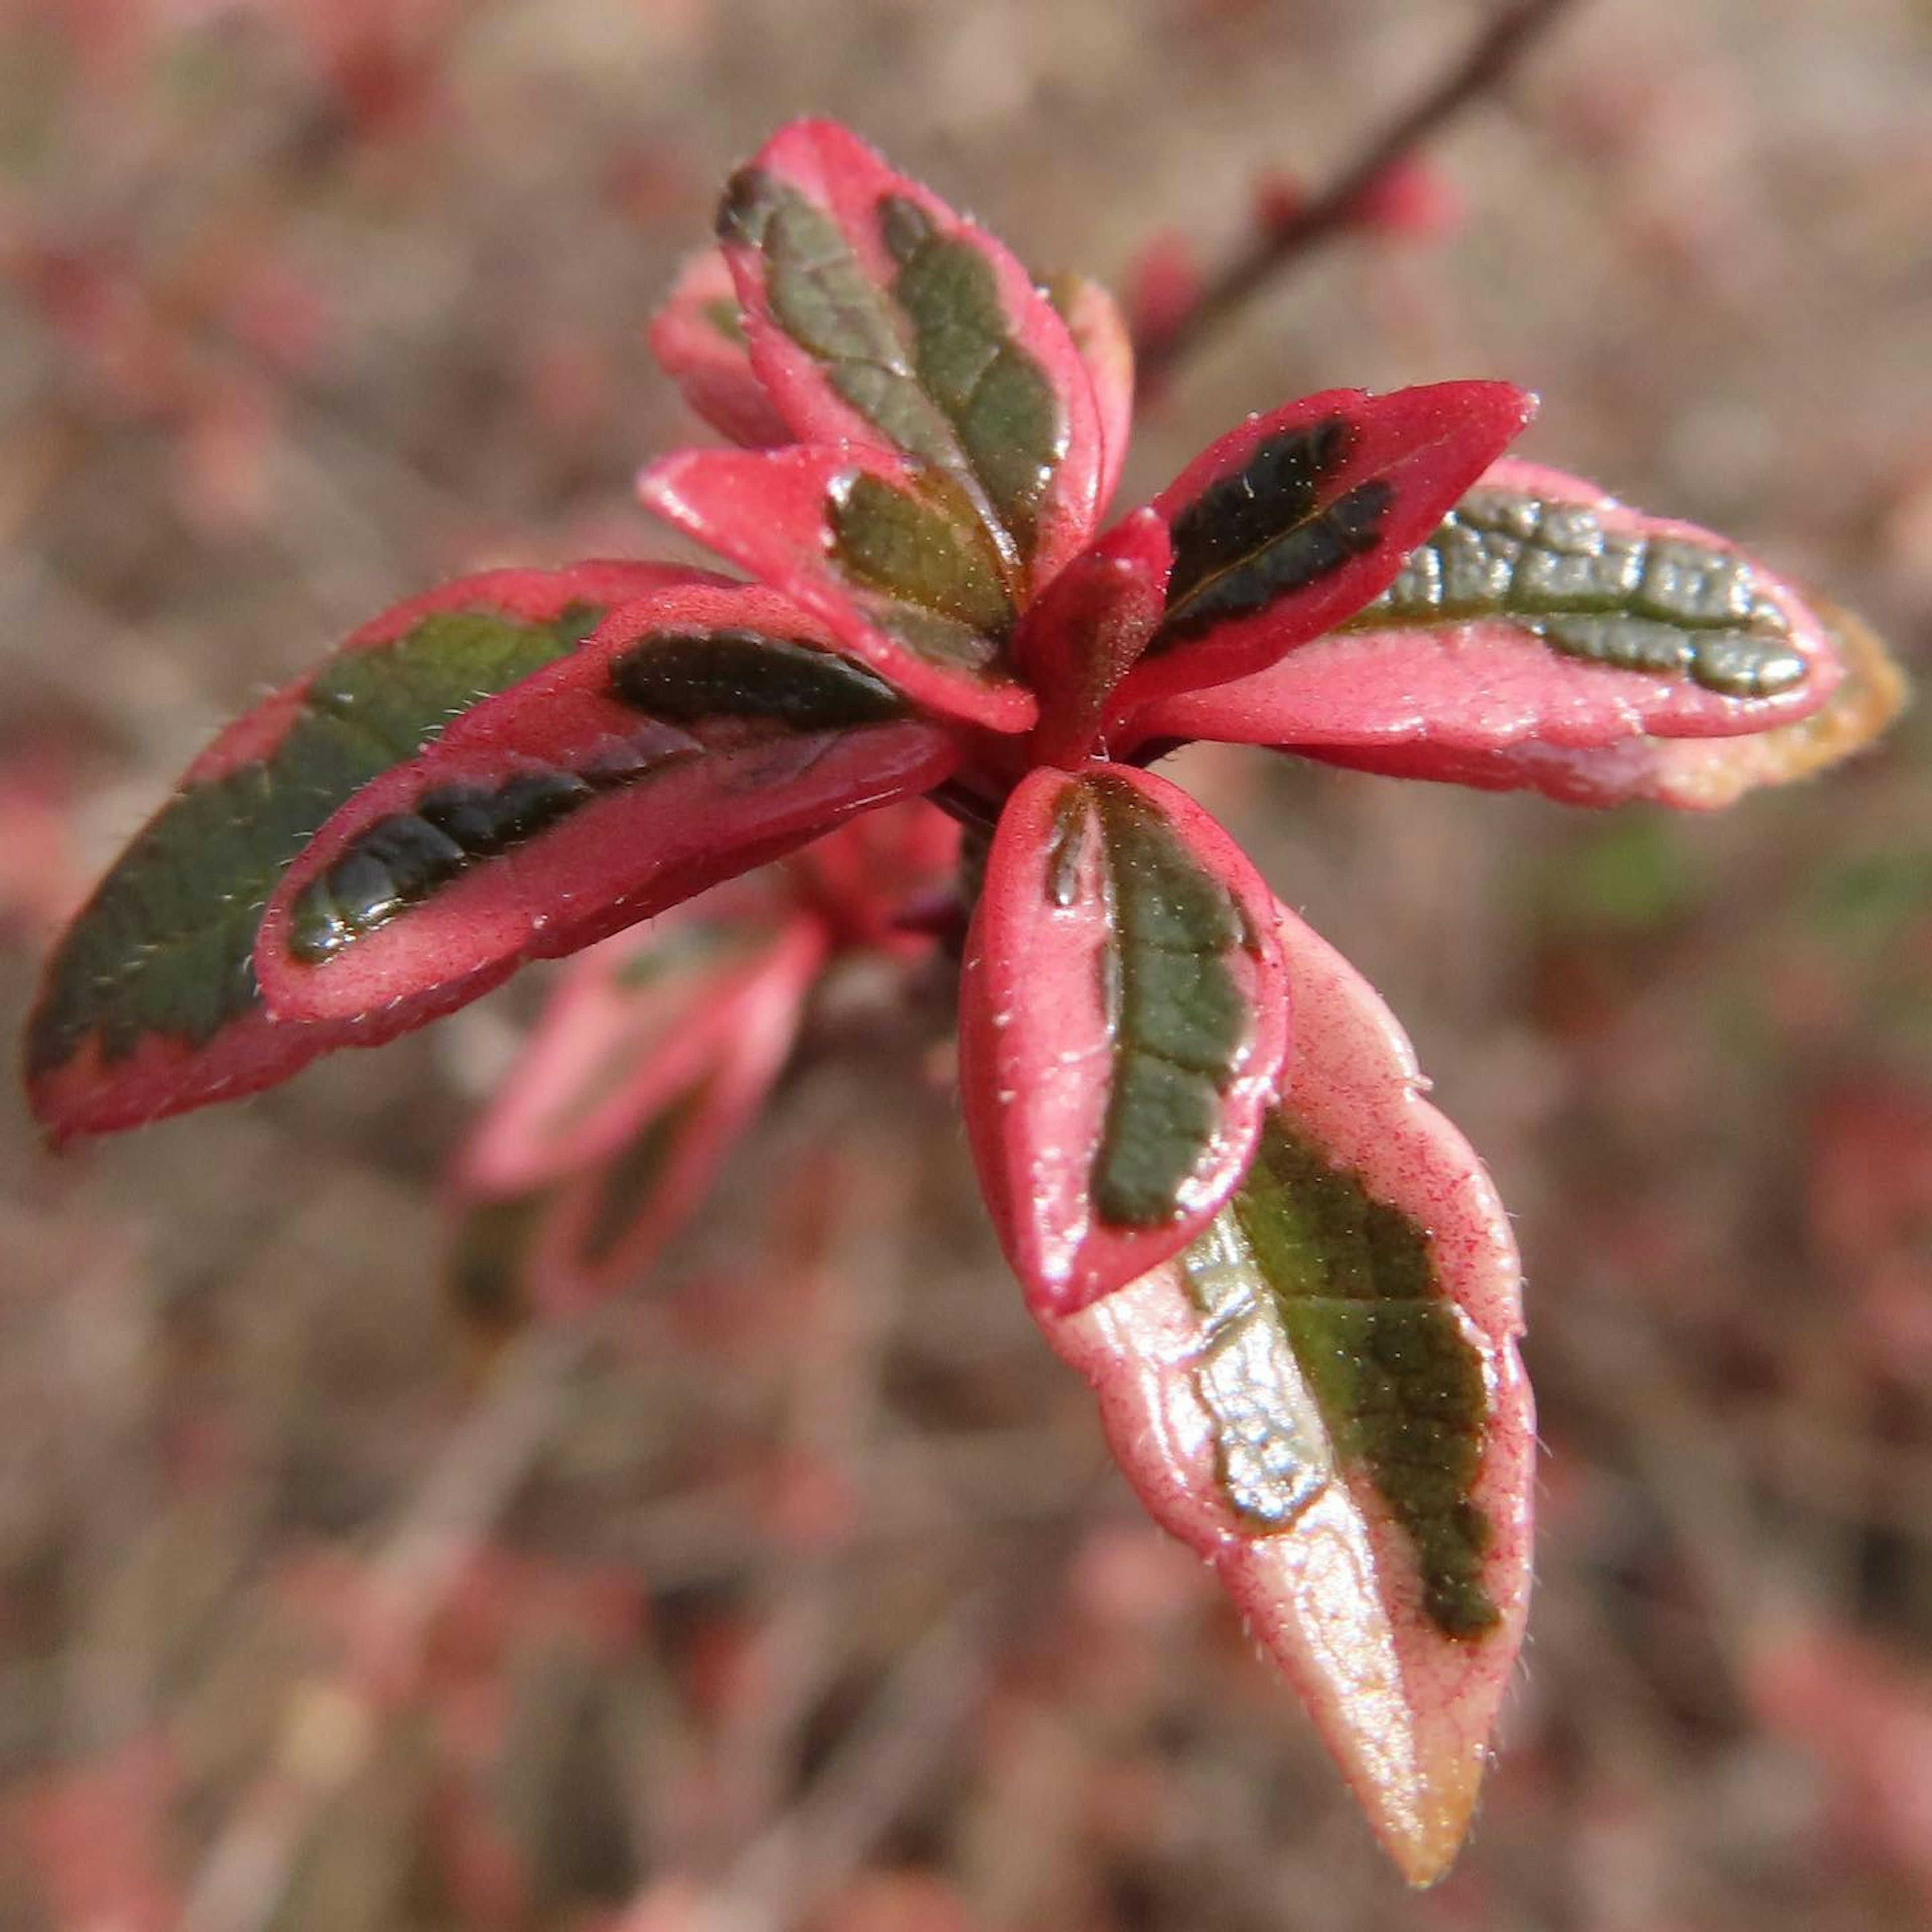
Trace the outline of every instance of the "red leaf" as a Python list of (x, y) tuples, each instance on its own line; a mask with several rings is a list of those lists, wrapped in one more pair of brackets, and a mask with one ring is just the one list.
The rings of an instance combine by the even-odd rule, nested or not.
[(1288, 1036), (1268, 891), (1225, 832), (1178, 788), (1146, 772), (1103, 766), (1076, 773), (1037, 770), (1012, 794), (994, 836), (968, 942), (962, 992), (961, 1076), (967, 1119), (982, 1184), (1008, 1257), (1036, 1308), (1062, 1312), (1106, 1294), (1173, 1253), (1209, 1222), (1245, 1170)]
[[(1749, 786), (1812, 766), (1873, 734), (1896, 710), (1900, 688), (1880, 648), (1852, 621), (1811, 604), (1725, 540), (1689, 524), (1643, 516), (1562, 472), (1512, 460), (1496, 464), (1375, 608), (1251, 677), (1151, 704), (1136, 722), (1144, 734), (1269, 743), (1367, 768), (1502, 788), (1526, 785), (1588, 804), (1648, 796), (1677, 804), (1724, 803)], [(1858, 690), (1813, 731), (1776, 732), (1761, 745), (1691, 743), (1799, 725), (1833, 698), (1852, 653), (1863, 666)], [(1667, 598), (1688, 596), (1736, 615), (1666, 622)], [(1591, 574), (1612, 570), (1634, 586), (1610, 610)], [(1653, 660), (1628, 665), (1603, 654), (1616, 650)], [(1606, 616), (1627, 618), (1622, 632), (1603, 628)], [(1532, 527), (1551, 534), (1528, 543), (1517, 532)]]
[(1031, 746), (1036, 760), (1074, 767), (1088, 754), (1104, 724), (1111, 697), (1158, 626), (1172, 556), (1167, 526), (1155, 512), (1145, 507), (1132, 514), (1073, 560), (1028, 610), (1015, 644), (1015, 654), (1040, 698), (1042, 716)]
[(190, 767), (176, 796), (139, 833), (76, 917), (50, 964), (28, 1036), (28, 1090), (37, 1112), (57, 1138), (120, 1129), (270, 1085), (334, 1046), (377, 1044), (466, 997), (452, 991), (371, 1017), (354, 1030), (269, 1024), (249, 964), (262, 904), (307, 838), (357, 789), (437, 735), (454, 716), (568, 652), (609, 608), (667, 584), (720, 582), (707, 574), (655, 565), (592, 562), (560, 571), (504, 570), (462, 579), (400, 604), (360, 628), (316, 669), (228, 727)]
[(752, 448), (779, 446), (796, 440), (752, 369), (734, 280), (721, 251), (712, 247), (686, 261), (664, 304), (653, 318), (648, 335), (653, 353), (696, 412), (734, 442)]
[(685, 451), (649, 466), (638, 479), (643, 501), (667, 520), (779, 590), (829, 627), (853, 652), (927, 710), (1012, 732), (1028, 728), (1037, 707), (1004, 662), (1004, 639), (1013, 612), (992, 557), (978, 550), (977, 526), (952, 514), (917, 465), (864, 448), (799, 448), (761, 454), (711, 450)]
[(805, 843), (855, 812), (932, 788), (952, 771), (958, 753), (944, 731), (907, 718), (887, 687), (836, 654), (837, 644), (776, 592), (734, 585), (673, 592), (626, 607), (568, 661), (460, 718), (428, 752), (368, 787), (328, 820), (282, 882), (265, 916), (255, 959), (265, 998), (278, 1021), (347, 1021), (460, 982), (474, 995), (506, 976), (520, 958), (565, 954)]
[(720, 212), (719, 231), (744, 305), (753, 364), (802, 442), (853, 442), (903, 453), (935, 466), (969, 497), (1014, 568), (1042, 582), (1084, 544), (1095, 523), (1102, 442), (1091, 384), (1066, 326), (1011, 252), (836, 123), (804, 120), (782, 130), (733, 180)]
[[(1369, 1219), (1339, 1231), (1312, 1208), (1286, 1224), (1273, 1275), (1246, 1249), (1239, 1204), (1187, 1256), (1076, 1315), (1043, 1317), (1053, 1346), (1094, 1384), (1114, 1453), (1152, 1514), (1214, 1565), (1252, 1632), (1300, 1693), (1388, 1850), (1412, 1882), (1429, 1883), (1447, 1868), (1468, 1828), (1491, 1729), (1522, 1639), (1528, 1585), (1534, 1428), (1529, 1393), (1515, 1349), (1521, 1324), (1519, 1265), (1507, 1216), (1467, 1142), (1427, 1101), (1409, 1043), (1366, 982), (1285, 908), (1278, 922), (1298, 1042), (1270, 1127), (1301, 1144), (1317, 1184)], [(1474, 1568), (1437, 1598), (1423, 1533), (1442, 1530), (1451, 1505), (1423, 1501), (1420, 1532), (1404, 1527), (1400, 1412), (1382, 1468), (1340, 1430), (1319, 1348), (1311, 1371), (1289, 1327), (1282, 1270), (1307, 1269), (1298, 1308), (1320, 1330), (1334, 1312), (1420, 1306), (1376, 1281), (1359, 1249), (1322, 1274), (1322, 1240), (1360, 1241), (1364, 1225), (1405, 1228), (1421, 1246), (1442, 1311), (1485, 1408), (1464, 1508), (1448, 1526), (1486, 1526), (1461, 1546)], [(1441, 1400), (1426, 1370), (1418, 1415)]]
[(1121, 691), (1119, 715), (1167, 695), (1253, 674), (1359, 609), (1385, 589), (1415, 548), (1530, 418), (1535, 398), (1505, 383), (1463, 381), (1407, 389), (1379, 397), (1356, 391), (1325, 392), (1251, 421), (1211, 445), (1152, 503), (1172, 531), (1174, 556), (1165, 623)]

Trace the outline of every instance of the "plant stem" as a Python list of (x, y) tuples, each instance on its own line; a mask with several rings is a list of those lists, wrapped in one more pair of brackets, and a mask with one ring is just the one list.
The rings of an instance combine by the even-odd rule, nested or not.
[(1572, 0), (1514, 0), (1498, 12), (1462, 58), (1379, 133), (1292, 220), (1258, 233), (1210, 278), (1199, 300), (1186, 317), (1156, 340), (1136, 345), (1140, 380), (1150, 386), (1163, 379), (1274, 277), (1303, 255), (1346, 230), (1364, 194), (1392, 165), (1432, 139), (1459, 113), (1505, 82), (1534, 41), (1550, 27)]

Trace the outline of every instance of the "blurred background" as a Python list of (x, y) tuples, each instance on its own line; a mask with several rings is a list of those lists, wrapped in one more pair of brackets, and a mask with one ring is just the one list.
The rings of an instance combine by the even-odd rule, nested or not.
[[(1230, 756), (1194, 758), (1189, 778), (1248, 832), (1276, 886), (1379, 984), (1519, 1216), (1544, 1442), (1532, 1634), (1472, 1844), (1438, 1891), (1412, 1896), (1380, 1857), (1290, 1694), (1264, 1674), (1204, 1571), (1149, 1527), (1106, 1462), (1088, 1395), (1039, 1342), (984, 1225), (938, 1055), (892, 1040), (795, 1076), (692, 1232), (589, 1333), (526, 1343), (490, 1375), (449, 1300), (437, 1178), (539, 998), (542, 974), (380, 1054), (340, 1054), (276, 1094), (50, 1161), (10, 1084), (0, 1094), (0, 1928), (86, 1932), (570, 1928), (1515, 1932), (1881, 1932), (1932, 1923), (1932, 715), (1836, 776), (1708, 819), (1582, 812)], [(636, 465), (694, 432), (640, 332), (732, 163), (802, 110), (843, 117), (1042, 267), (1076, 266), (1134, 292), (1145, 320), (1300, 188), (1320, 184), (1468, 43), (1480, 8), (1414, 0), (4, 0), (0, 14), (0, 1012), (12, 1030), (55, 928), (215, 725), (386, 602), (463, 568), (667, 548), (628, 497)], [(1509, 82), (1460, 120), (1354, 233), (1298, 262), (1148, 402), (1125, 489), (1131, 502), (1240, 414), (1318, 387), (1504, 375), (1544, 394), (1527, 452), (1731, 534), (1863, 611), (1923, 677), (1932, 643), (1932, 9), (1918, 0), (1600, 0), (1570, 8)]]

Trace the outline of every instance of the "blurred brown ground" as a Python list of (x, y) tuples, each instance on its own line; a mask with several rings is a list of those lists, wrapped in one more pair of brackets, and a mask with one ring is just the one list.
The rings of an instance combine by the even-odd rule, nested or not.
[[(798, 1082), (674, 1261), (580, 1352), (527, 1349), (483, 1387), (439, 1286), (438, 1168), (532, 1006), (532, 982), (377, 1055), (344, 1054), (277, 1094), (51, 1163), (0, 1094), (0, 1928), (1039, 1928), (1888, 1932), (1932, 1918), (1932, 721), (1924, 712), (1852, 770), (1709, 821), (1586, 814), (1226, 758), (1190, 774), (1251, 832), (1276, 884), (1382, 986), (1520, 1219), (1546, 1451), (1532, 1638), (1473, 1844), (1437, 1893), (1412, 1897), (1380, 1859), (1300, 1716), (1185, 1554), (1162, 1543), (1106, 1468), (1088, 1400), (1040, 1346), (990, 1246), (944, 1086), (880, 1060)], [(458, 568), (656, 546), (627, 492), (635, 464), (692, 433), (639, 333), (729, 164), (796, 112), (842, 116), (1046, 266), (1120, 274), (1156, 232), (1231, 243), (1262, 171), (1322, 177), (1467, 38), (1477, 11), (1421, 0), (496, 0), (10, 2), (0, 25), (0, 1006), (10, 1031), (55, 920), (220, 720), (384, 602)], [(1734, 535), (1865, 611), (1921, 673), (1932, 655), (1932, 10), (1919, 0), (1596, 0), (1432, 154), (1467, 207), (1449, 238), (1345, 244), (1300, 266), (1144, 415), (1128, 501), (1241, 413), (1318, 386), (1505, 374), (1544, 393), (1528, 452)], [(435, 1527), (481, 1523), (442, 1568)]]

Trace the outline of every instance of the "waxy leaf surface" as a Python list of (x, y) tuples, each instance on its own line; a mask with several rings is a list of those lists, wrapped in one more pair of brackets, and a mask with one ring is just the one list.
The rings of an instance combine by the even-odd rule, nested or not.
[(1121, 692), (1120, 715), (1159, 697), (1254, 674), (1361, 608), (1387, 587), (1408, 555), (1526, 424), (1535, 399), (1506, 383), (1460, 381), (1375, 395), (1357, 391), (1326, 392), (1252, 420), (1212, 444), (1152, 504), (1170, 528), (1173, 554), (1164, 622)]
[(322, 665), (227, 728), (190, 768), (176, 796), (137, 834), (74, 922), (51, 964), (27, 1040), (28, 1084), (37, 1112), (56, 1137), (124, 1127), (272, 1084), (332, 1046), (387, 1039), (428, 1015), (400, 1007), (350, 1035), (267, 1024), (250, 962), (263, 908), (275, 885), (331, 813), (372, 780), (417, 754), (467, 709), (568, 656), (612, 608), (670, 583), (709, 580), (702, 574), (650, 565), (590, 563), (562, 571), (498, 571), (456, 581), (399, 606), (360, 628)]
[(1802, 720), (1828, 702), (1844, 674), (1839, 650), (1818, 610), (1731, 544), (1692, 525), (1648, 517), (1608, 499), (1590, 484), (1538, 465), (1498, 463), (1406, 562), (1384, 593), (1339, 631), (1305, 645), (1253, 676), (1150, 706), (1136, 722), (1146, 733), (1268, 743), (1416, 775), (1485, 783), (1485, 771), (1592, 803), (1645, 794), (1642, 781), (1615, 775), (1645, 759), (1574, 760), (1567, 755), (1638, 737), (1708, 738), (1756, 733)]
[(1010, 252), (839, 126), (805, 121), (783, 129), (730, 182), (719, 212), (718, 232), (740, 290), (753, 364), (802, 442), (865, 443), (904, 454), (944, 474), (984, 521), (1016, 591), (1031, 576), (1048, 576), (1082, 545), (1094, 526), (1103, 450), (1091, 382), (1064, 322)]
[(958, 755), (945, 732), (909, 718), (902, 699), (785, 599), (758, 587), (706, 586), (631, 604), (571, 659), (460, 719), (428, 753), (369, 787), (326, 824), (279, 889), (262, 925), (255, 960), (268, 1006), (278, 1018), (344, 1020), (458, 981), (477, 990), (505, 976), (520, 958), (566, 953), (802, 844), (856, 812), (928, 788), (951, 772)]
[(993, 841), (968, 941), (962, 991), (961, 1078), (969, 1132), (984, 1190), (1010, 1260), (1036, 1308), (1065, 1312), (1106, 1294), (1176, 1252), (1210, 1220), (1246, 1168), (1288, 1033), (1269, 896), (1244, 856), (1202, 809), (1166, 781), (1117, 766), (1090, 766), (1078, 774), (1042, 769), (1024, 781), (1007, 804)]
[(1528, 1592), (1534, 1417), (1515, 1342), (1521, 1327), (1519, 1266), (1506, 1215), (1468, 1144), (1427, 1101), (1408, 1042), (1366, 982), (1285, 908), (1279, 930), (1295, 1020), (1296, 1045), (1251, 1173), (1228, 1205), (1179, 1258), (1079, 1313), (1045, 1321), (1053, 1346), (1094, 1383), (1114, 1452), (1153, 1514), (1214, 1564), (1251, 1630), (1300, 1691), (1384, 1843), (1412, 1882), (1428, 1883), (1446, 1869), (1468, 1826), (1492, 1724), (1521, 1641)]
[(1005, 651), (1016, 610), (982, 528), (940, 474), (866, 448), (795, 448), (764, 453), (686, 451), (650, 466), (638, 480), (643, 501), (672, 524), (726, 556), (808, 609), (890, 683), (928, 710), (1010, 731), (1025, 729), (1036, 712), (1034, 698), (1013, 676)]
[[(790, 1048), (806, 995), (825, 955), (825, 935), (815, 918), (787, 910), (782, 892), (752, 883), (602, 942), (574, 962), (454, 1172), (459, 1286), (466, 1250), (472, 1272), (484, 1250), (478, 1240), (508, 1207), (527, 1209), (514, 1243), (490, 1245), (506, 1274), (496, 1284), (495, 1326), (534, 1313), (555, 1317), (632, 1285), (700, 1203), (731, 1148), (755, 1115)], [(485, 1226), (468, 1231), (469, 1218), (482, 1214)]]
[(698, 414), (734, 442), (752, 448), (782, 446), (795, 440), (789, 426), (776, 410), (751, 365), (735, 286), (722, 252), (714, 247), (697, 254), (684, 265), (668, 298), (651, 323), (649, 340), (658, 361)]

